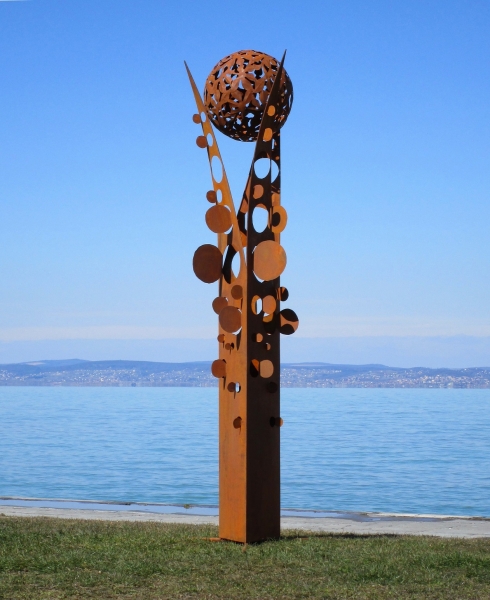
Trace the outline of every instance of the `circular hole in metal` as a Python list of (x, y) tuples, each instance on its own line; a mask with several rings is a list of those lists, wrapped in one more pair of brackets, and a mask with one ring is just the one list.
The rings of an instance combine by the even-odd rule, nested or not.
[(260, 362), (256, 359), (252, 359), (251, 363), (250, 364), (250, 375), (253, 377), (257, 377), (259, 374)]
[(213, 177), (215, 181), (219, 183), (222, 180), (223, 176), (223, 168), (221, 160), (217, 156), (213, 156), (211, 160), (211, 168)]
[(233, 273), (236, 277), (238, 277), (240, 270), (240, 254), (236, 253), (233, 258), (232, 261), (232, 265), (231, 265)]
[(254, 164), (254, 168), (257, 178), (261, 179), (265, 178), (268, 174), (270, 170), (271, 166), (271, 162), (269, 158), (261, 158), (256, 160)]
[(263, 232), (268, 226), (268, 212), (263, 205), (259, 205), (254, 208), (252, 215), (253, 226), (256, 232), (259, 233)]
[[(251, 304), (251, 308), (252, 312), (256, 315), (260, 314), (262, 311), (262, 300), (259, 295), (255, 295), (252, 299)], [(261, 334), (256, 334), (259, 335)]]

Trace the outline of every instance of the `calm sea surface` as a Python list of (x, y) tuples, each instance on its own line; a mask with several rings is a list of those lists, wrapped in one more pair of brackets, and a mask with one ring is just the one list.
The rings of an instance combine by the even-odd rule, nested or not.
[[(286, 389), (282, 391), (282, 506), (295, 508), (478, 515), (490, 516), (490, 390), (452, 390)], [(208, 388), (70, 388), (0, 387), (0, 496), (10, 496), (175, 503), (217, 504), (217, 390)]]

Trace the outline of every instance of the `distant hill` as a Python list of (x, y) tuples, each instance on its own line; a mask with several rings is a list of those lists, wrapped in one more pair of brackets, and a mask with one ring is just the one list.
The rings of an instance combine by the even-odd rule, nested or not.
[[(0, 386), (73, 386), (192, 387), (217, 387), (217, 381), (210, 373), (211, 362), (168, 363), (139, 361), (88, 361), (79, 359), (59, 360), (50, 360), (0, 365)], [(327, 363), (289, 363), (281, 365), (281, 387), (314, 387), (318, 388), (333, 387), (378, 388), (490, 388), (490, 367), (479, 367), (462, 369), (396, 368), (378, 364), (358, 365), (339, 365)]]

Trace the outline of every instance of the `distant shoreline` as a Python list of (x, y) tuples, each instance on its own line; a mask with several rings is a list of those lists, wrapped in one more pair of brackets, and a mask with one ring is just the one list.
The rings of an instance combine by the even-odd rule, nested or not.
[[(484, 386), (470, 385), (466, 386), (442, 385), (414, 385), (410, 386), (396, 385), (318, 385), (285, 385), (281, 384), (281, 389), (452, 389), (456, 390), (461, 389), (490, 389), (490, 386)], [(166, 384), (137, 384), (133, 385), (123, 384), (15, 384), (17, 383), (10, 384), (0, 383), (0, 387), (42, 387), (65, 388), (165, 388), (209, 388), (213, 389), (219, 387), (216, 385), (198, 385), (182, 384), (178, 385)]]
[[(57, 361), (45, 361), (0, 365), (0, 386), (59, 387), (218, 387), (218, 381), (210, 373), (211, 362), (166, 363), (139, 361), (89, 361), (73, 359)], [(410, 389), (490, 389), (490, 367), (479, 367), (459, 369), (432, 369), (423, 367), (401, 368), (375, 364), (367, 365), (342, 365), (326, 363), (286, 363), (281, 366), (281, 388), (356, 388), (387, 389), (391, 388)]]

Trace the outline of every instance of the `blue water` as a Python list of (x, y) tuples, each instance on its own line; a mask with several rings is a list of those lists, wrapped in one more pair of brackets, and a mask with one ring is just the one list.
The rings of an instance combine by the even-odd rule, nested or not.
[[(490, 516), (490, 390), (283, 389), (282, 394), (282, 506), (310, 509), (452, 514)], [(0, 496), (176, 503), (217, 504), (217, 390), (210, 388), (70, 388), (0, 387)]]

